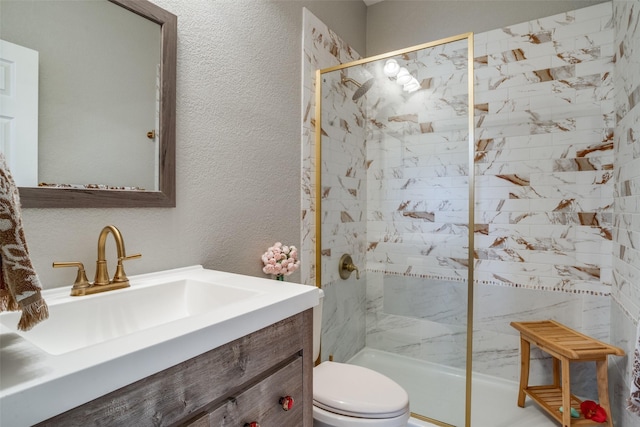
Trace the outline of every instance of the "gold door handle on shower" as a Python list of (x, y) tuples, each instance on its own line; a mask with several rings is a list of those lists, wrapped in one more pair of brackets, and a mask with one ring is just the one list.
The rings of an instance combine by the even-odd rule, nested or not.
[(344, 254), (340, 259), (338, 268), (340, 277), (344, 280), (348, 279), (353, 271), (357, 272), (356, 273), (356, 279), (359, 280), (360, 276), (358, 267), (353, 263), (352, 257), (348, 254)]

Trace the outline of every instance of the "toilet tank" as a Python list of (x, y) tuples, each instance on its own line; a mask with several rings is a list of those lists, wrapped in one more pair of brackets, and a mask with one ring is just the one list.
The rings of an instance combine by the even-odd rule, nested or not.
[(324, 293), (323, 289), (319, 289), (319, 301), (318, 305), (313, 308), (313, 358), (314, 362), (317, 360), (320, 354), (320, 341), (322, 329), (322, 313)]

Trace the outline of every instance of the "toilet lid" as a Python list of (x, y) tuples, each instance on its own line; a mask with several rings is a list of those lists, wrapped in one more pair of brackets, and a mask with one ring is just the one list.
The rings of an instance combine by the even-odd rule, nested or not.
[(401, 415), (409, 410), (409, 398), (405, 390), (391, 379), (373, 370), (355, 365), (331, 362), (324, 362), (314, 368), (313, 391), (314, 405), (329, 411), (340, 414), (364, 418), (391, 418)]

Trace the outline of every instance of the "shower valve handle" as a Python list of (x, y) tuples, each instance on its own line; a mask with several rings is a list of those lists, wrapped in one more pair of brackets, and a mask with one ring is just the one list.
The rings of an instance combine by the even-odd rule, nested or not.
[(339, 274), (342, 279), (345, 280), (349, 278), (351, 273), (354, 271), (356, 272), (356, 280), (360, 279), (359, 269), (353, 262), (352, 257), (348, 254), (344, 254), (341, 258), (339, 262)]
[(346, 266), (347, 270), (352, 271), (350, 272), (355, 271), (356, 273), (356, 280), (359, 280), (360, 276), (359, 273), (359, 269), (355, 265), (351, 263)]

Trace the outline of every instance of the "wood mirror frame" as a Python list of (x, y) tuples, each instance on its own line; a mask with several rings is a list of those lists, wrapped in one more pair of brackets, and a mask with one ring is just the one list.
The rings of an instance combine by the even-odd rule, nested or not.
[(19, 187), (22, 208), (63, 208), (76, 207), (80, 208), (99, 207), (176, 207), (175, 170), (176, 132), (175, 126), (176, 118), (176, 73), (177, 51), (177, 16), (146, 0), (107, 0), (160, 25), (161, 35), (160, 95), (159, 114), (159, 128), (158, 133), (160, 138), (159, 157), (159, 191), (96, 190), (92, 189), (47, 188), (39, 187)]

